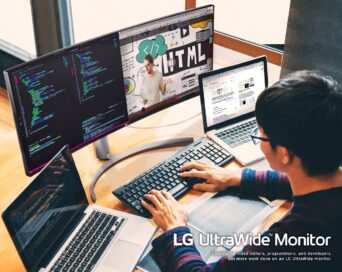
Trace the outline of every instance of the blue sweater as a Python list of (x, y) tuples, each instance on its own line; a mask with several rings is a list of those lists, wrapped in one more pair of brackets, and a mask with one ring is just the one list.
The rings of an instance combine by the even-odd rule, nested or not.
[[(254, 261), (250, 260), (242, 261), (233, 260), (223, 256), (217, 263), (206, 264), (200, 255), (195, 246), (174, 245), (173, 236), (177, 233), (177, 240), (181, 240), (183, 235), (191, 233), (188, 227), (180, 227), (172, 229), (158, 237), (152, 242), (153, 248), (152, 253), (163, 271), (278, 271), (340, 271), (342, 258), (340, 246), (342, 242), (341, 238), (342, 218), (342, 187), (319, 191), (304, 195), (292, 197), (291, 187), (286, 176), (274, 171), (257, 171), (249, 169), (245, 169), (242, 174), (241, 191), (245, 195), (264, 196), (272, 199), (293, 199), (293, 205), (289, 212), (278, 222), (272, 225), (262, 236), (268, 236), (270, 240), (270, 246), (245, 246), (242, 252), (247, 258), (253, 252), (272, 254), (272, 252), (281, 253), (291, 252), (303, 259), (287, 261), (286, 256), (283, 260), (273, 261)], [(289, 236), (306, 236), (310, 234), (317, 236), (332, 236), (327, 246), (295, 246), (275, 245), (275, 233), (278, 237)], [(299, 256), (300, 252), (307, 252), (306, 256)], [(304, 257), (308, 259), (303, 261)]]

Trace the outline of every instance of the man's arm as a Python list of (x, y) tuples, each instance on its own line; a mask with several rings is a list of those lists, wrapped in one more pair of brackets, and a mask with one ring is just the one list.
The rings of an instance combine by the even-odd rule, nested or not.
[(146, 95), (145, 96), (144, 87), (145, 77), (143, 76), (141, 76), (141, 80), (140, 89), (139, 88), (136, 94), (140, 96), (142, 98), (144, 106), (147, 102)]
[(163, 77), (161, 73), (160, 75), (159, 85), (159, 89), (162, 95), (164, 95), (166, 91), (166, 86), (163, 81)]
[(263, 196), (272, 199), (278, 199), (276, 198), (285, 199), (292, 199), (292, 192), (290, 184), (288, 179), (286, 175), (275, 171), (259, 171), (251, 169), (245, 169), (242, 171), (241, 184), (241, 192), (246, 195)]
[(198, 183), (193, 186), (193, 189), (197, 190), (214, 192), (223, 191), (230, 187), (240, 186), (242, 194), (257, 196), (264, 196), (270, 199), (280, 198), (287, 199), (292, 199), (292, 192), (289, 181), (286, 175), (275, 171), (258, 171), (250, 169), (236, 170), (229, 170), (224, 168), (198, 161), (194, 161), (183, 165), (180, 169), (180, 177), (195, 177), (205, 179), (206, 183)]

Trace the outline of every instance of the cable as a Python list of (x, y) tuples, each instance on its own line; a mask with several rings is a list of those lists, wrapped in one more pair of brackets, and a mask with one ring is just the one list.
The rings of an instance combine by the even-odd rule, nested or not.
[(202, 114), (201, 112), (199, 113), (198, 113), (184, 120), (174, 123), (158, 126), (144, 127), (140, 127), (129, 125), (127, 127), (135, 129), (154, 129), (159, 128), (168, 127), (184, 123)]

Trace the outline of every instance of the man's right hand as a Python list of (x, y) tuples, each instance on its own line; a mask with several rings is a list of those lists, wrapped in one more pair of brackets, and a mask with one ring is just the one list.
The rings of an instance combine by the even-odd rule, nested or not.
[(242, 170), (228, 170), (224, 168), (213, 165), (200, 161), (193, 161), (186, 164), (181, 167), (180, 172), (182, 173), (178, 174), (182, 177), (196, 177), (201, 178), (206, 180), (206, 183), (199, 183), (194, 185), (192, 189), (203, 191), (208, 191), (212, 192), (219, 191), (223, 191), (229, 187), (235, 186), (239, 186), (241, 183), (241, 176)]

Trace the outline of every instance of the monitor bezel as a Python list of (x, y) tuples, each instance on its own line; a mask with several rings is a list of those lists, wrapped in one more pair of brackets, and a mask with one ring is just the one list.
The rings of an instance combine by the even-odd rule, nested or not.
[(263, 62), (264, 66), (265, 88), (269, 87), (268, 86), (268, 77), (267, 60), (267, 56), (261, 56), (253, 59), (236, 64), (209, 72), (199, 75), (200, 98), (201, 104), (202, 116), (204, 132), (206, 133), (211, 130), (219, 129), (221, 128), (235, 123), (255, 116), (255, 112), (253, 111), (239, 116), (220, 123), (215, 125), (209, 126), (207, 124), (206, 111), (204, 94), (203, 83), (203, 79), (233, 70), (253, 64), (260, 62)]

